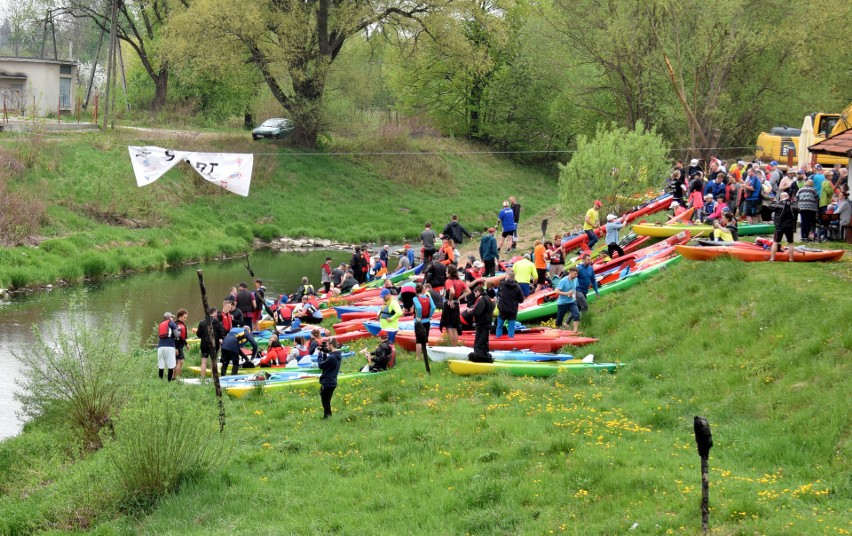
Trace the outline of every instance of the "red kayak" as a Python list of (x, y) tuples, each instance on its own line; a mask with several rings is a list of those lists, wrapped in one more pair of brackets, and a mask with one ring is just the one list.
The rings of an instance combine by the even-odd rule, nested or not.
[[(800, 247), (795, 247), (793, 258), (794, 262), (829, 262), (840, 261), (846, 250), (820, 250), (812, 248)], [(771, 253), (770, 251), (744, 248), (730, 248), (727, 254), (732, 257), (748, 262), (769, 261)], [(789, 261), (789, 252), (787, 250), (777, 252), (775, 256), (775, 262), (785, 262)]]
[[(562, 337), (525, 337), (516, 333), (514, 338), (509, 338), (506, 334), (498, 338), (492, 335), (489, 341), (489, 349), (502, 350), (526, 349), (541, 352), (555, 352), (565, 346), (580, 346), (593, 343), (599, 341), (596, 338), (566, 335)], [(476, 335), (469, 333), (464, 333), (458, 339), (467, 346), (472, 346)]]
[(362, 330), (352, 331), (348, 332), (334, 335), (338, 342), (342, 343), (349, 342), (356, 340), (374, 337), (368, 331), (361, 329)]
[[(625, 224), (629, 223), (639, 217), (651, 214), (668, 208), (674, 200), (672, 196), (668, 195), (645, 204), (632, 211), (625, 214), (622, 217)], [(587, 235), (583, 233), (563, 243), (561, 247), (566, 253), (583, 245), (588, 239)], [(605, 226), (601, 225), (594, 229), (594, 233), (598, 236), (604, 236), (605, 232)]]
[(357, 312), (347, 312), (340, 315), (341, 323), (348, 321), (357, 319), (361, 320), (366, 319), (373, 319), (377, 316), (375, 311), (359, 311)]

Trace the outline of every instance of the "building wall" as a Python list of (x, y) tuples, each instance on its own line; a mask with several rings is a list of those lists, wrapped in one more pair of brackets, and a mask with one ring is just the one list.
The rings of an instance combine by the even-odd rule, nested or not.
[[(27, 61), (18, 61), (6, 59), (0, 59), (0, 70), (16, 73), (22, 73), (27, 76), (21, 98), (24, 110), (27, 116), (32, 115), (33, 98), (35, 97), (36, 116), (44, 117), (50, 113), (55, 115), (59, 106), (60, 86), (60, 79), (67, 79), (66, 86), (69, 90), (60, 109), (64, 112), (72, 112), (76, 101), (76, 66)], [(10, 105), (12, 84), (20, 84), (21, 80), (0, 79), (0, 92), (7, 88), (7, 108), (12, 111)], [(66, 72), (70, 69), (70, 74), (60, 74), (62, 66)]]

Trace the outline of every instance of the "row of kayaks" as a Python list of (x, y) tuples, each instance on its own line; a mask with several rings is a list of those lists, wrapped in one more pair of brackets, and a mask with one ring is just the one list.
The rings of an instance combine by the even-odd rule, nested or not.
[[(673, 236), (684, 231), (689, 231), (693, 238), (712, 236), (715, 227), (709, 225), (685, 223), (641, 223), (632, 226), (632, 231), (637, 235), (661, 238), (665, 238)], [(741, 236), (748, 236), (774, 233), (774, 224), (770, 223), (757, 223), (753, 224), (745, 223), (738, 224), (738, 234)]]

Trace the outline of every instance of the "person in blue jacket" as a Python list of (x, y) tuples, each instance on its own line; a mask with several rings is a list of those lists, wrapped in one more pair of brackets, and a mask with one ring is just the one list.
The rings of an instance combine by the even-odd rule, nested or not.
[(574, 297), (578, 308), (580, 312), (584, 312), (588, 310), (588, 306), (586, 297), (591, 286), (598, 295), (598, 288), (590, 253), (583, 254), (581, 263), (577, 267), (577, 279), (576, 292)]
[(258, 353), (258, 345), (251, 333), (251, 330), (247, 327), (237, 327), (230, 330), (223, 340), (221, 350), (221, 368), (220, 375), (225, 377), (229, 362), (232, 366), (232, 375), (238, 374), (241, 356), (241, 348), (249, 343), (253, 348), (251, 359), (256, 358)]
[(501, 240), (499, 246), (499, 250), (502, 250), (507, 237), (509, 240), (509, 246), (506, 250), (506, 253), (510, 251), (514, 242), (514, 235), (517, 228), (514, 213), (508, 201), (504, 201), (502, 210), (498, 214), (498, 224), (500, 224), (502, 228)]
[(485, 270), (484, 275), (487, 277), (493, 277), (495, 274), (496, 264), (499, 254), (499, 250), (495, 236), (494, 237), (495, 228), (491, 227), (487, 231), (481, 238), (479, 248), (479, 252), (480, 258), (483, 262)]
[(320, 348), (320, 352), (317, 363), (321, 371), (321, 375), (319, 380), (320, 386), (320, 395), (323, 408), (323, 419), (326, 419), (332, 415), (331, 402), (332, 397), (337, 385), (337, 380), (342, 360), (342, 355), (339, 349), (338, 341), (333, 337), (325, 341)]

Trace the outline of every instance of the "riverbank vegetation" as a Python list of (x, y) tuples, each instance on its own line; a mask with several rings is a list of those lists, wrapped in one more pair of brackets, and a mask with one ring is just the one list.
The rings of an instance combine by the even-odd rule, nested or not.
[[(132, 389), (141, 402), (114, 416), (116, 434), (95, 453), (80, 453), (68, 439), (68, 428), (41, 418), (26, 425), (23, 434), (0, 443), (0, 534), (87, 530), (100, 534), (188, 534), (277, 532), (307, 534), (498, 534), (615, 534), (699, 534), (700, 470), (691, 425), (695, 414), (709, 419), (715, 443), (710, 460), (710, 528), (717, 534), (842, 534), (848, 531), (851, 504), (848, 382), (852, 334), (836, 322), (852, 312), (847, 290), (852, 278), (848, 261), (832, 264), (685, 262), (627, 292), (596, 301), (581, 328), (602, 341), (576, 352), (626, 363), (615, 375), (567, 374), (548, 379), (455, 376), (436, 363), (430, 377), (408, 352), (400, 352), (397, 369), (370, 379), (340, 384), (333, 400), (334, 418), (323, 422), (316, 387), (226, 401), (227, 425), (220, 439), (213, 390), (157, 381), (152, 350), (137, 355), (147, 371)], [(141, 470), (140, 464), (116, 465), (145, 436), (188, 425), (191, 415), (206, 447), (216, 450), (216, 460), (176, 449), (185, 458), (204, 461), (191, 471), (171, 473), (180, 485), (147, 488), (148, 494), (129, 494), (131, 480), (120, 473)], [(357, 356), (344, 363), (345, 372), (362, 366)], [(169, 414), (172, 403), (184, 410)], [(144, 416), (150, 426), (136, 426)]]
[[(412, 136), (408, 126), (338, 139), (328, 152), (338, 148), (356, 155), (338, 156), (316, 151), (298, 151), (273, 144), (253, 143), (247, 135), (217, 135), (183, 138), (143, 132), (113, 132), (106, 134), (68, 134), (58, 137), (27, 135), (2, 139), (3, 180), (0, 184), (0, 200), (4, 209), (4, 238), (17, 247), (0, 248), (0, 288), (18, 288), (150, 269), (250, 251), (256, 238), (266, 240), (281, 236), (326, 238), (349, 243), (415, 241), (427, 220), (442, 228), (455, 212), (472, 233), (494, 224), (501, 201), (514, 194), (523, 204), (526, 218), (550, 205), (556, 189), (555, 168), (519, 165), (506, 158), (488, 154), (463, 154), (477, 151), (477, 146), (432, 135)], [(188, 150), (256, 153), (250, 198), (234, 196), (200, 179), (194, 171), (182, 165), (146, 188), (137, 187), (127, 153), (127, 145), (157, 144)], [(29, 226), (27, 232), (12, 233), (23, 225)]]

